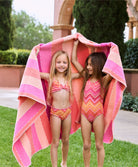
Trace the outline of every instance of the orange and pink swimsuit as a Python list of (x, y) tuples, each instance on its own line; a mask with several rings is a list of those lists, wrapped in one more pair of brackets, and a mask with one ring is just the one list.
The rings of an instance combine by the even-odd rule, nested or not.
[[(52, 106), (51, 105), (51, 110), (50, 114), (53, 115), (57, 116), (58, 117), (62, 120), (66, 119), (71, 113), (71, 106), (68, 107), (64, 109), (59, 109), (55, 108)], [(70, 91), (70, 87), (68, 83), (68, 81), (65, 85), (61, 84), (58, 80), (53, 80), (51, 92), (53, 93), (62, 90), (60, 89), (65, 89), (66, 91)]]
[(98, 116), (102, 114), (103, 114), (103, 103), (104, 91), (101, 91), (101, 86), (99, 81), (91, 82), (93, 81), (89, 80), (86, 83), (86, 85), (84, 91), (84, 95), (82, 104), (81, 113), (86, 117), (88, 121), (92, 123), (95, 119)]

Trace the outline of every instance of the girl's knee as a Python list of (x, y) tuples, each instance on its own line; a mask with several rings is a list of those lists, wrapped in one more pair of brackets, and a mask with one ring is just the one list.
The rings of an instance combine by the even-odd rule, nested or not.
[(103, 143), (96, 143), (96, 147), (97, 151), (99, 151), (103, 149), (104, 149)]
[(67, 138), (63, 138), (62, 141), (63, 145), (68, 145), (69, 143), (69, 137), (65, 137)]
[(59, 140), (53, 140), (52, 143), (53, 147), (58, 148), (59, 144)]
[(83, 146), (84, 150), (90, 150), (91, 146), (91, 143), (84, 143)]

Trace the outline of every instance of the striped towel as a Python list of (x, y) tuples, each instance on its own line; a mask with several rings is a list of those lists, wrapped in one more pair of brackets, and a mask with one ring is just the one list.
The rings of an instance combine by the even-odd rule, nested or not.
[[(39, 44), (33, 48), (27, 62), (25, 70), (20, 87), (18, 99), (19, 99), (19, 103), (13, 141), (13, 152), (17, 160), (20, 165), (26, 167), (31, 164), (31, 156), (38, 151), (47, 147), (51, 144), (52, 137), (49, 120), (49, 116), (50, 108), (47, 104), (46, 98), (47, 88), (48, 86), (46, 81), (40, 79), (40, 72), (49, 72), (52, 56), (56, 51), (61, 50), (65, 50), (71, 59), (73, 44), (74, 46), (74, 39), (78, 39), (80, 41), (77, 52), (78, 61), (84, 66), (87, 56), (93, 51), (104, 51), (108, 58), (104, 67), (102, 71), (109, 73), (113, 78), (108, 91), (104, 106), (105, 124), (105, 129), (104, 142), (109, 143), (113, 141), (112, 125), (116, 115), (120, 107), (122, 99), (122, 95), (126, 85), (124, 74), (121, 62), (117, 45), (111, 42), (98, 44), (87, 39), (79, 33), (75, 33), (77, 34), (67, 36), (53, 41), (46, 44)], [(83, 81), (82, 79), (73, 80), (72, 86), (73, 90), (73, 97), (74, 95), (72, 106), (72, 121), (71, 134), (77, 131), (80, 126), (79, 122), (80, 112), (80, 92), (82, 87)], [(37, 47), (41, 47), (37, 57), (35, 55)], [(74, 66), (72, 64), (71, 66), (73, 74), (77, 72)]]

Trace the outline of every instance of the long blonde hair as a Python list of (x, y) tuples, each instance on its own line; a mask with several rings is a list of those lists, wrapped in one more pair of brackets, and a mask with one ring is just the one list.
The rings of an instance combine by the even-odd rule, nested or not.
[(64, 75), (66, 80), (68, 81), (70, 88), (70, 92), (72, 96), (72, 92), (71, 77), (71, 66), (68, 54), (66, 54), (68, 53), (62, 50), (59, 51), (58, 51), (53, 55), (51, 63), (50, 72), (49, 82), (48, 89), (47, 97), (48, 101), (51, 101), (51, 89), (53, 80), (56, 75), (57, 71), (56, 72), (55, 64), (57, 57), (61, 55), (62, 54), (66, 55), (68, 62), (68, 66), (67, 70), (66, 70)]

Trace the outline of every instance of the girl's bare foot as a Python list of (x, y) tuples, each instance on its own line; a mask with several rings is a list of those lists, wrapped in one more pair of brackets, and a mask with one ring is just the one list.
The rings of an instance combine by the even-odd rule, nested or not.
[(67, 165), (65, 163), (64, 165), (62, 161), (61, 163), (61, 167), (67, 167)]

